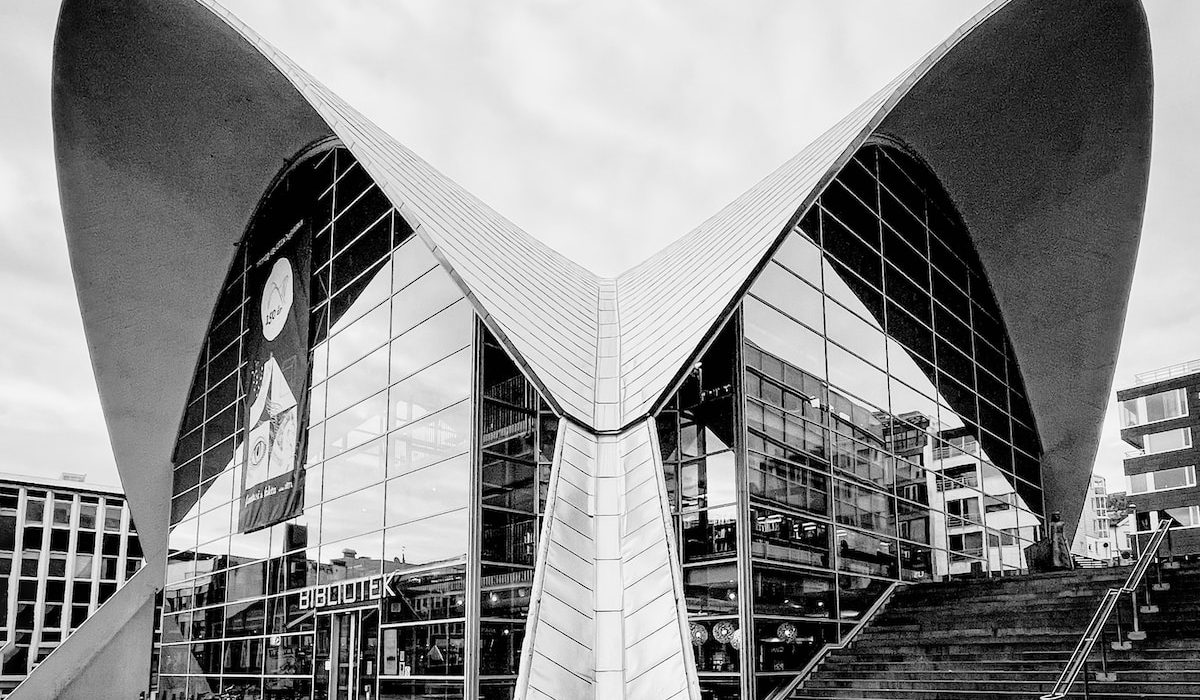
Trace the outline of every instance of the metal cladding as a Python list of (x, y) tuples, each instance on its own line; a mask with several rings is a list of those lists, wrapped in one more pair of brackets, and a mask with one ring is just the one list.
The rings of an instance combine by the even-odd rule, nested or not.
[(532, 612), (521, 676), (523, 697), (698, 697), (686, 645), (678, 562), (666, 533), (661, 470), (648, 419), (670, 395), (789, 231), (856, 150), (871, 139), (899, 143), (926, 163), (959, 207), (1004, 317), (1043, 443), (1046, 504), (1072, 524), (1084, 501), (1111, 381), (1141, 227), (1149, 161), (1152, 79), (1146, 22), (1137, 0), (996, 1), (807, 148), (685, 237), (615, 279), (602, 279), (526, 234), (384, 133), (211, 0), (66, 0), (60, 20), (53, 73), (54, 132), (65, 223), (82, 314), (114, 451), (148, 558), (165, 558), (172, 447), (214, 301), (257, 202), (281, 167), (311, 144), (335, 137), (351, 151), (468, 297), (485, 323), (563, 418), (544, 548), (538, 559), (540, 603)]
[(541, 547), (516, 697), (537, 700), (564, 698), (699, 698), (698, 684), (689, 646), (682, 582), (670, 530), (670, 514), (660, 455), (651, 422), (646, 420), (620, 435), (597, 435), (563, 420), (560, 427)]

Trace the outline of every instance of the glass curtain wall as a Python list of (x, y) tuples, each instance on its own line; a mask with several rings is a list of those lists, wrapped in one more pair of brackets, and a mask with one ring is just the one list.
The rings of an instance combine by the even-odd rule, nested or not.
[[(891, 582), (1002, 574), (1024, 568), (1023, 548), (1036, 539), (1041, 522), (1040, 445), (1002, 319), (966, 230), (946, 195), (925, 167), (896, 148), (880, 144), (863, 147), (820, 196), (757, 278), (735, 316), (657, 418), (665, 465), (680, 528), (685, 587), (703, 696), (708, 700), (764, 696), (801, 669), (820, 647), (849, 631)], [(732, 391), (740, 399), (713, 411)]]
[[(218, 301), (181, 427), (176, 450), (167, 579), (164, 594), (158, 688), (163, 698), (207, 698), (223, 692), (249, 698), (362, 697), (366, 689), (378, 698), (462, 698), (467, 662), (469, 526), (471, 511), (474, 344), (475, 315), (460, 291), (348, 151), (339, 147), (318, 152), (287, 171), (261, 204)], [(312, 237), (311, 334), (311, 395), (303, 514), (257, 532), (237, 533), (245, 391), (243, 340), (256, 309), (246, 308), (246, 265), (270, 248), (299, 221), (308, 222)], [(299, 589), (390, 573), (396, 593), (370, 613), (338, 615), (301, 607)]]
[(510, 700), (514, 692), (531, 595), (540, 526), (557, 430), (557, 418), (495, 339), (480, 323), (480, 475), (481, 501), (480, 564), (481, 568), (479, 666), (479, 699), (484, 700)]
[(694, 365), (678, 391), (656, 419), (669, 498), (683, 570), (684, 587), (690, 616), (691, 640), (703, 688), (719, 688), (739, 697), (739, 675), (743, 666), (738, 573), (738, 506), (736, 466), (737, 431), (736, 372), (737, 336), (735, 324), (729, 324), (700, 361)]

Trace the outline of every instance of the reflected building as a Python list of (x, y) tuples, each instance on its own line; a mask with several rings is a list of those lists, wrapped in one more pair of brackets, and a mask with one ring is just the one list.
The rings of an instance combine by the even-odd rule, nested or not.
[[(163, 533), (147, 551), (162, 599), (161, 639), (150, 681), (159, 698), (249, 697), (328, 700), (763, 699), (795, 677), (824, 645), (844, 639), (889, 588), (910, 582), (1016, 574), (1051, 509), (1079, 513), (1120, 325), (1124, 297), (1095, 310), (1091, 284), (1127, 289), (1140, 223), (1149, 97), (1136, 87), (1149, 64), (1108, 48), (1131, 43), (1143, 57), (1144, 26), (1137, 3), (1109, 0), (1085, 13), (999, 1), (794, 158), (687, 236), (614, 279), (597, 276), (525, 234), (368, 122), (213, 2), (65, 4), (58, 39), (56, 113), (67, 224), (102, 393), (117, 407), (108, 414), (119, 461), (159, 464), (134, 502)], [(136, 188), (147, 171), (186, 185), (162, 204), (113, 209), (94, 182), (93, 163), (106, 162)], [(140, 92), (101, 102), (81, 97), (113, 77), (172, 93), (191, 109), (151, 115)], [(1122, 79), (1067, 87), (1028, 66), (1064, 64), (1114, 72)], [(95, 269), (127, 269), (147, 226), (161, 237), (153, 271), (96, 279)], [(1103, 130), (1068, 140), (1053, 115), (1083, 100)], [(135, 340), (157, 358), (129, 385), (109, 373)], [(128, 298), (150, 294), (188, 327), (181, 335)], [(148, 144), (211, 145), (212, 158), (169, 158)], [(101, 126), (135, 113), (148, 135), (129, 141)], [(177, 77), (212, 91), (246, 90), (261, 100), (202, 100)], [(1022, 41), (1048, 25), (1076, 39), (1067, 49)], [(1060, 164), (1083, 159), (1113, 175), (1091, 179)], [(206, 45), (209, 61), (197, 62), (181, 37)], [(1027, 99), (1008, 98), (1018, 75)]]

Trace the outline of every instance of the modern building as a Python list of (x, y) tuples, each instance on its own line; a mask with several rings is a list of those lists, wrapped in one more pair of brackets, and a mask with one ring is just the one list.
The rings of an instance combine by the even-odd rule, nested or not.
[(1090, 560), (1105, 562), (1111, 562), (1113, 558), (1119, 556), (1119, 549), (1114, 538), (1113, 524), (1109, 518), (1109, 496), (1106, 479), (1099, 475), (1093, 474), (1091, 488), (1080, 516), (1079, 523), (1071, 549), (1071, 553)]
[(152, 683), (159, 697), (472, 699), (761, 699), (796, 675), (823, 644), (839, 640), (894, 582), (1015, 573), (1050, 511), (1062, 511), (1073, 528), (1085, 500), (1138, 242), (1150, 151), (1150, 62), (1145, 20), (1138, 2), (996, 2), (795, 157), (676, 243), (615, 278), (600, 277), (531, 238), (370, 123), (212, 1), (67, 0), (60, 18), (54, 72), (54, 120), (64, 214), (82, 311), (118, 462), (143, 533), (149, 565), (120, 593), (121, 604), (25, 684), (26, 697), (85, 697), (99, 665), (124, 660), (131, 689), (151, 676), (138, 639), (161, 588), (161, 646)]
[(0, 649), (0, 697), (5, 696), (142, 567), (142, 551), (126, 502), (119, 488), (86, 483), (82, 475), (63, 474), (61, 480), (14, 474), (0, 474), (0, 636), (4, 640)]
[(1136, 533), (1145, 533), (1153, 529), (1164, 515), (1170, 516), (1178, 525), (1171, 533), (1170, 545), (1176, 553), (1200, 553), (1200, 487), (1197, 483), (1196, 471), (1200, 453), (1194, 443), (1195, 432), (1200, 426), (1200, 359), (1135, 375), (1135, 385), (1118, 391), (1121, 436), (1132, 448), (1125, 456), (1124, 469), (1128, 482), (1127, 499), (1133, 512)]

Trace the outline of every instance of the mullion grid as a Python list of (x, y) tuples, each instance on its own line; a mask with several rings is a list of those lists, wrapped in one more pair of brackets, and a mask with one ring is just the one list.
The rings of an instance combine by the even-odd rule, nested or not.
[[(206, 388), (197, 401), (204, 401), (204, 420), (196, 429), (205, 435), (204, 443), (208, 443), (207, 434), (210, 428), (210, 419), (232, 406), (237, 406), (233, 434), (222, 438), (211, 449), (216, 450), (218, 445), (233, 438), (243, 426), (246, 419), (241, 413), (247, 390), (242, 376), (245, 362), (243, 341), (246, 331), (246, 309), (248, 305), (246, 283), (249, 263), (247, 252), (249, 242), (244, 240), (238, 254), (241, 269), (236, 270), (235, 279), (225, 286), (222, 293), (227, 293), (236, 288), (240, 291), (241, 302), (226, 318), (217, 320), (212, 327), (214, 328), (234, 317), (238, 317), (239, 333), (230, 344), (219, 348), (214, 348), (211, 342), (206, 341), (203, 353), (203, 361), (194, 382)], [(232, 374), (238, 374), (236, 397), (232, 403), (222, 407), (210, 407), (208, 403), (209, 389), (217, 385), (215, 380), (224, 381)], [(229, 350), (235, 346), (238, 357), (236, 366), (228, 376), (219, 377), (209, 377), (209, 366), (218, 355)], [(181, 609), (191, 616), (195, 610), (218, 609), (225, 610), (230, 603), (236, 604), (243, 601), (224, 601), (208, 608), (193, 608), (195, 602), (194, 593), (186, 593), (180, 601), (185, 604)], [(261, 599), (263, 606), (263, 626), (267, 624), (267, 606), (277, 600), (285, 600), (289, 594), (285, 591), (277, 594), (266, 594), (246, 600), (252, 602)], [(227, 637), (228, 631), (226, 625), (222, 625), (222, 638), (204, 639), (203, 643), (218, 644), (223, 658), (227, 640), (232, 640), (236, 642), (246, 639), (246, 637)], [(194, 591), (194, 586), (204, 579), (204, 573), (193, 570), (194, 579), (184, 580), (181, 584), (187, 584), (187, 590)], [(322, 321), (327, 325), (328, 319), (321, 315), (321, 303), (313, 305), (311, 314), (317, 317), (314, 326)], [(197, 504), (202, 496), (201, 491), (206, 483), (211, 484), (219, 474), (206, 479), (201, 475), (197, 493)], [(319, 157), (318, 163), (328, 158), (338, 159), (338, 149), (330, 149)], [(206, 678), (223, 679), (219, 682), (225, 685), (224, 676), (219, 665), (215, 673), (205, 674)], [(329, 275), (329, 262), (323, 267), (314, 272), (314, 279), (319, 283), (321, 273)], [(312, 675), (306, 676), (291, 676), (285, 678), (303, 683), (306, 679), (311, 689)], [(270, 567), (265, 564), (271, 557), (273, 548), (267, 546), (267, 552), (264, 557), (265, 574), (270, 577)], [(319, 235), (314, 235), (314, 247), (326, 243), (332, 244), (332, 237), (323, 240)], [(213, 542), (218, 542), (223, 539), (230, 540), (237, 535), (232, 531), (233, 525), (231, 521), (229, 534), (217, 537)], [(168, 612), (169, 605), (163, 605), (159, 613), (159, 629)], [(250, 678), (243, 674), (229, 674), (230, 679), (237, 681), (244, 681)], [(252, 562), (236, 568), (247, 568), (260, 565)], [(263, 674), (257, 674), (252, 677), (259, 679), (261, 691)], [(320, 331), (314, 327), (310, 332), (310, 339)], [(193, 549), (204, 544), (197, 541), (191, 545)], [(202, 458), (208, 451), (202, 448), (202, 452), (196, 459)], [(297, 633), (301, 636), (314, 634), (310, 631)], [(186, 644), (190, 647), (197, 640), (189, 640)], [(225, 504), (217, 504), (212, 510), (223, 507)], [(264, 578), (263, 587), (267, 587), (268, 583)], [(163, 675), (160, 668), (155, 675)], [(171, 588), (177, 588), (180, 584), (174, 584)], [(263, 644), (263, 655), (267, 644)], [(188, 519), (184, 523), (192, 522)], [(265, 663), (265, 657), (261, 660)], [(236, 454), (234, 461), (236, 465)], [(163, 645), (164, 648), (170, 645)]]
[[(884, 234), (893, 234), (895, 232), (882, 216), (877, 213), (881, 211), (882, 202), (881, 199), (883, 195), (882, 184), (879, 180), (879, 169), (878, 160), (881, 156), (882, 151), (876, 150), (873, 156), (875, 165), (873, 174), (875, 177), (876, 218), (878, 223), (880, 239), (883, 239), (883, 243), (886, 247), (888, 241), (899, 241), (906, 245), (911, 245), (910, 241), (902, 239), (897, 236)], [(934, 550), (928, 548), (933, 547), (944, 551), (948, 543), (940, 543), (942, 547), (938, 547), (938, 543), (926, 541), (903, 539), (899, 538), (900, 512), (898, 509), (897, 513), (896, 532), (889, 535), (896, 538), (895, 540), (901, 548), (905, 547), (906, 542), (914, 546), (923, 548), (927, 551), (932, 553)], [(977, 359), (976, 354), (977, 343), (982, 342), (988, 343), (989, 341), (978, 333), (972, 332), (970, 344), (967, 349), (971, 356), (972, 364), (973, 380), (978, 376), (977, 372), (987, 372), (988, 368), (980, 365)], [(936, 297), (932, 296), (934, 269), (937, 269), (929, 262), (925, 268), (925, 282), (919, 286), (927, 290), (931, 303), (937, 303), (936, 308), (945, 308)], [(1000, 382), (1005, 389), (1005, 399), (1012, 395), (1009, 389), (1012, 385), (1008, 372), (1008, 367), (1009, 361), (1006, 360), (1002, 366), (997, 365), (998, 373), (998, 377), (993, 374), (988, 374)], [(925, 228), (925, 237), (926, 245), (924, 250), (918, 251), (924, 260), (929, 261), (932, 254), (930, 249), (933, 233), (929, 230), (928, 217), (923, 211), (919, 218)], [(977, 303), (970, 303), (966, 308), (968, 317), (965, 320), (969, 328), (974, 329), (974, 323), (973, 318), (974, 314), (982, 311), (982, 307)], [(978, 379), (972, 382), (971, 392), (972, 398), (975, 403), (976, 411), (979, 415), (980, 401), (988, 401), (979, 394)], [(823, 249), (826, 235), (822, 230), (824, 227), (822, 222), (818, 224), (818, 229), (813, 237), (813, 231), (807, 231), (810, 238), (816, 238), (815, 242)], [(923, 508), (927, 510), (933, 510), (932, 504), (913, 502), (905, 500), (904, 502), (906, 508)], [(884, 294), (884, 299), (890, 298), (887, 294), (888, 284), (887, 277), (885, 274), (881, 279), (878, 284), (882, 286), (881, 292)], [(1011, 421), (1011, 405), (1007, 399), (997, 408), (1007, 414)], [(836, 520), (837, 506), (836, 499), (830, 498), (831, 511), (833, 514), (832, 518)], [(935, 347), (933, 358), (935, 368), (941, 366), (937, 361), (937, 351)], [(890, 268), (896, 273), (907, 276), (908, 272), (895, 268)], [(1004, 441), (1011, 446), (1013, 437), (1010, 432)], [(883, 269), (889, 269), (889, 262), (881, 258), (881, 263), (884, 267)], [(1007, 345), (1001, 351), (1006, 357), (1011, 351)], [(986, 495), (980, 488), (979, 494), (983, 503), (986, 499)], [(986, 538), (991, 530), (985, 529), (979, 536)], [(896, 200), (907, 207), (905, 200), (897, 196)], [(878, 492), (888, 497), (894, 497), (894, 494), (890, 494), (886, 491)], [(935, 338), (940, 337), (941, 333), (935, 333), (931, 330), (931, 337)], [(964, 294), (969, 301), (972, 298), (968, 289)], [(903, 566), (897, 566), (898, 573), (907, 564), (900, 562)], [(929, 535), (934, 533), (929, 533), (921, 539), (930, 540)], [(858, 161), (852, 161), (851, 167), (855, 167)], [(902, 499), (897, 499), (895, 504), (900, 505)], [(968, 282), (973, 281), (978, 281), (978, 277), (974, 280), (968, 277)], [(828, 213), (822, 208), (817, 209), (823, 213)], [(897, 575), (903, 576), (906, 574), (902, 572)], [(899, 557), (901, 552), (897, 551), (896, 555)], [(828, 366), (826, 369), (826, 376), (828, 376)], [(946, 281), (953, 283), (948, 277)], [(868, 245), (864, 240), (861, 244)], [(829, 362), (827, 353), (826, 363)], [(844, 575), (844, 572), (837, 575), (840, 576)], [(943, 400), (938, 403), (945, 403)], [(987, 541), (986, 539), (984, 541), (986, 546)], [(946, 312), (951, 312), (947, 308)], [(854, 349), (849, 349), (852, 353)], [(1000, 566), (1005, 566), (1002, 562)], [(885, 359), (885, 362), (891, 361)], [(907, 172), (903, 173), (907, 176)]]

